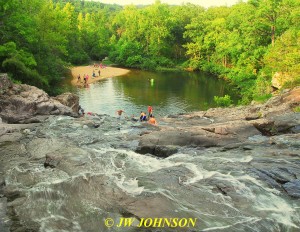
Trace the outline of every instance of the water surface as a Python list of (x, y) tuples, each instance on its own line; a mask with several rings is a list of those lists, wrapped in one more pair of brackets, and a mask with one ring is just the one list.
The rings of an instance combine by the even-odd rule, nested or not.
[(146, 111), (148, 105), (153, 105), (155, 116), (163, 116), (171, 114), (175, 114), (203, 110), (215, 106), (213, 100), (214, 96), (223, 96), (226, 94), (232, 95), (233, 99), (236, 100), (229, 88), (232, 88), (224, 81), (203, 73), (175, 72), (150, 72), (137, 70), (133, 70), (125, 76), (109, 78), (96, 83), (90, 84), (88, 88), (82, 88), (77, 90), (80, 100), (81, 106), (87, 111), (103, 114), (115, 115), (116, 110), (121, 109), (125, 110), (128, 115), (139, 115), (140, 111)]

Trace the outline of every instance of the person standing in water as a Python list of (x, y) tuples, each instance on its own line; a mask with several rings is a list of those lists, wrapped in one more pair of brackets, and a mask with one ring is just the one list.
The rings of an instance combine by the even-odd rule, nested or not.
[(152, 106), (148, 106), (148, 117), (149, 119), (152, 114), (153, 110)]
[(84, 74), (83, 76), (84, 84), (88, 83), (87, 82), (86, 75)]

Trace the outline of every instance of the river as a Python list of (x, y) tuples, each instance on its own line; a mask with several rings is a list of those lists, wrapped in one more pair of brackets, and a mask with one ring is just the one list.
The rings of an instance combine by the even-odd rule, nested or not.
[(215, 105), (213, 100), (214, 96), (223, 96), (226, 94), (230, 94), (236, 103), (237, 98), (228, 83), (211, 75), (197, 72), (196, 73), (186, 72), (150, 72), (138, 70), (133, 70), (129, 73), (120, 77), (109, 78), (96, 83), (90, 84), (88, 88), (79, 88), (75, 93), (79, 95), (81, 106), (87, 111), (114, 116), (117, 109), (123, 109), (129, 115), (139, 115), (140, 112), (146, 110), (148, 105), (153, 106), (155, 116), (163, 116), (171, 114), (186, 113), (186, 112), (204, 110)]
[[(172, 74), (164, 80), (149, 76), (139, 78), (137, 71), (135, 75), (108, 79), (93, 85), (88, 89), (79, 89), (81, 103), (87, 110), (109, 114), (90, 115), (80, 118), (74, 118), (66, 116), (51, 116), (46, 120), (25, 130), (21, 129), (9, 129), (0, 142), (0, 184), (0, 231), (81, 232), (141, 232), (207, 231), (220, 232), (300, 232), (300, 213), (299, 188), (300, 166), (299, 157), (300, 139), (297, 133), (278, 134), (270, 137), (264, 136), (242, 116), (237, 120), (237, 112), (244, 112), (245, 108), (230, 108), (214, 117), (206, 113), (204, 118), (201, 114), (179, 115), (161, 119), (158, 127), (122, 118), (110, 117), (116, 109), (123, 108), (130, 113), (143, 109), (149, 104), (153, 105), (158, 114), (168, 114), (192, 110), (201, 109), (201, 96), (211, 96), (202, 101), (210, 102), (214, 95), (226, 93), (226, 86), (217, 80), (207, 80), (209, 84), (201, 91), (194, 90), (205, 83), (207, 77), (189, 76), (183, 81)], [(169, 218), (194, 219), (190, 226), (162, 227), (144, 225), (142, 229), (137, 227), (140, 221)], [(151, 154), (139, 154), (141, 141), (145, 141), (160, 149), (171, 149), (176, 148), (176, 152), (164, 159)], [(288, 123), (289, 127), (298, 126), (299, 114), (289, 112), (294, 119), (282, 117), (282, 110), (278, 111), (277, 118), (258, 118), (270, 121), (279, 128)], [(258, 112), (263, 115), (276, 116), (272, 109), (279, 109), (281, 105), (253, 106), (248, 112)], [(125, 219), (134, 220), (133, 225), (116, 226)], [(178, 103), (179, 99), (193, 99), (194, 104)], [(154, 80), (153, 87), (148, 81), (149, 77)], [(181, 144), (181, 140), (186, 142), (188, 137), (190, 143)], [(165, 148), (160, 142), (168, 142)], [(165, 90), (159, 89), (163, 84)], [(172, 99), (178, 99), (171, 104)]]

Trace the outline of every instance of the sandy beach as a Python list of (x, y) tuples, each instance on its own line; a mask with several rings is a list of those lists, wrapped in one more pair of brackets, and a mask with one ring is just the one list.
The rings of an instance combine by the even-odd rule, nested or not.
[[(105, 66), (104, 68), (96, 67), (95, 68), (93, 64), (88, 66), (79, 66), (71, 68), (71, 71), (73, 78), (71, 82), (73, 84), (71, 85), (80, 86), (84, 85), (83, 75), (85, 74), (89, 75), (88, 81), (87, 83), (89, 84), (103, 79), (112, 77), (117, 76), (121, 76), (126, 74), (131, 71), (130, 70), (119, 68)], [(80, 73), (81, 80), (80, 84), (77, 78)], [(92, 77), (93, 71), (95, 71), (95, 73), (96, 77)], [(100, 77), (98, 72), (100, 69)]]

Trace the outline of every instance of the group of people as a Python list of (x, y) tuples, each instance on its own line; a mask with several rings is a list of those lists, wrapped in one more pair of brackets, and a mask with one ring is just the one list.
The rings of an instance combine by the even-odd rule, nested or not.
[(95, 63), (94, 63), (93, 67), (95, 68), (99, 68), (98, 67), (102, 69), (107, 67), (101, 63), (99, 65)]
[[(98, 69), (98, 76), (99, 78), (101, 73), (100, 69), (103, 69), (107, 67), (101, 63), (99, 65), (96, 63), (94, 63), (93, 67), (96, 69)], [(93, 72), (92, 77), (96, 77), (95, 70), (93, 70)]]
[[(95, 77), (96, 77), (95, 70), (93, 70), (93, 72), (92, 76)], [(101, 72), (99, 68), (98, 73), (98, 77), (100, 77)]]
[[(139, 121), (143, 122), (144, 121), (148, 121), (149, 124), (153, 125), (157, 125), (157, 122), (155, 118), (152, 114), (153, 108), (150, 106), (148, 106), (148, 118), (147, 115), (143, 112), (142, 111), (139, 119), (138, 119), (133, 116), (135, 115), (132, 115), (131, 120), (136, 122)], [(78, 109), (78, 113), (80, 117), (85, 117), (85, 115), (92, 116), (96, 116), (97, 114), (90, 112), (85, 113), (84, 109), (79, 105)], [(117, 110), (116, 112), (119, 118), (121, 118), (121, 117), (124, 112), (125, 115), (125, 111), (123, 110)], [(100, 125), (101, 124), (93, 123), (93, 126), (96, 128), (98, 128)], [(125, 118), (129, 118), (127, 117), (125, 116)]]
[[(141, 111), (141, 113), (139, 119), (136, 119), (134, 115), (132, 115), (131, 120), (134, 121), (139, 121), (143, 122), (144, 121), (148, 121), (148, 123), (153, 125), (157, 125), (157, 121), (156, 120), (152, 113), (153, 113), (153, 108), (152, 106), (148, 106), (148, 118), (145, 112)], [(119, 118), (121, 118), (122, 114), (126, 112), (122, 110), (117, 110), (116, 112)]]
[[(83, 74), (83, 80), (85, 85), (88, 84), (89, 75), (87, 74)], [(81, 78), (80, 73), (77, 78), (77, 83), (81, 83)], [(96, 77), (95, 70), (93, 70), (92, 77), (93, 78), (95, 78)], [(98, 77), (100, 77), (101, 72), (102, 71), (98, 70)]]
[[(85, 85), (88, 83), (89, 75), (88, 74), (84, 74), (83, 76), (83, 80)], [(77, 84), (78, 82), (81, 83), (81, 78), (80, 73), (77, 78)]]
[[(93, 67), (96, 68), (93, 70), (92, 74), (92, 78), (99, 77), (100, 77), (101, 72), (100, 69), (103, 69), (107, 67), (101, 63), (99, 65), (95, 63), (94, 63)], [(87, 86), (88, 85), (89, 75), (87, 74), (83, 74), (83, 82), (84, 86)], [(82, 75), (78, 74), (77, 79), (77, 83), (82, 83), (81, 76)], [(95, 70), (95, 69), (98, 70), (97, 72)], [(95, 74), (97, 73), (98, 75), (98, 76)], [(99, 67), (99, 69), (98, 68)]]

